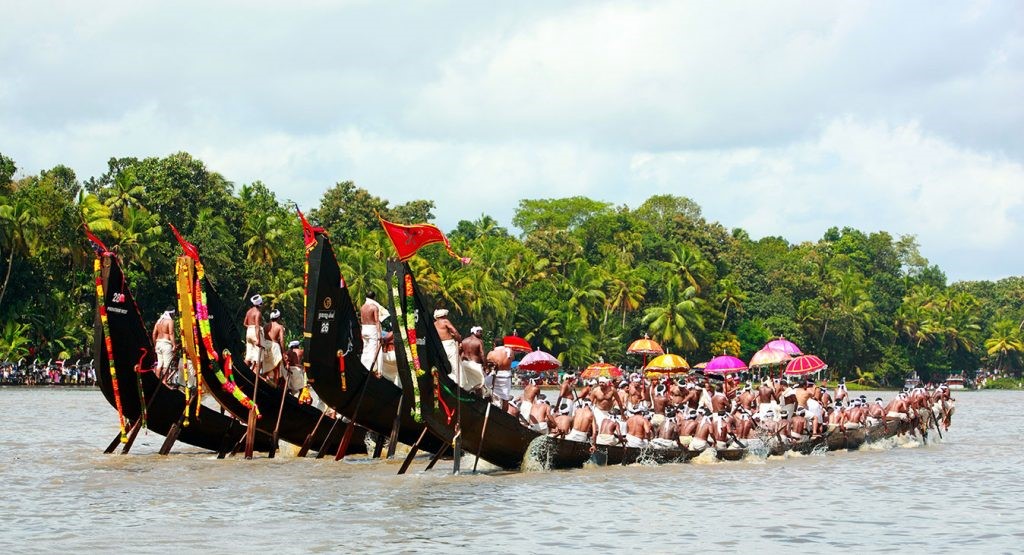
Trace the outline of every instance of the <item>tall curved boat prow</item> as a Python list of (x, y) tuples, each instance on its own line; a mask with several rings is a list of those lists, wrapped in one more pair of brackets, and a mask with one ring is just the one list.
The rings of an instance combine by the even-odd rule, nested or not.
[[(397, 284), (392, 287), (392, 302), (396, 312), (406, 317), (404, 322), (401, 317), (398, 326), (406, 326), (404, 338), (409, 338), (409, 330), (415, 330), (418, 350), (395, 348), (403, 381), (412, 382), (415, 372), (419, 399), (419, 410), (431, 433), (447, 442), (455, 439), (455, 426), (459, 425), (463, 450), (503, 469), (520, 469), (531, 444), (541, 434), (521, 424), (519, 419), (493, 405), (489, 401), (463, 390), (449, 375), (451, 371), (443, 346), (430, 317), (434, 309), (427, 297), (419, 292), (408, 264), (389, 260), (387, 276)], [(572, 468), (581, 466), (591, 457), (587, 449), (575, 449), (570, 445), (550, 452), (544, 464), (550, 468)], [(396, 346), (401, 340), (396, 331)]]
[[(126, 426), (145, 417), (145, 427), (165, 437), (179, 421), (186, 408), (186, 399), (183, 392), (164, 384), (152, 371), (156, 358), (151, 339), (126, 279), (115, 256), (104, 248), (97, 258), (98, 270), (97, 284), (102, 293), (97, 299), (98, 308), (94, 331), (94, 346), (97, 382), (105, 398), (124, 418)], [(213, 451), (222, 451), (229, 449), (243, 437), (246, 431), (245, 425), (228, 416), (204, 408), (194, 417), (197, 395), (190, 399), (192, 417), (188, 426), (181, 427), (177, 439), (196, 447)], [(269, 444), (264, 441), (257, 446), (257, 450), (266, 450)], [(101, 312), (106, 316), (104, 324)]]
[[(244, 350), (239, 329), (230, 318), (230, 313), (205, 274), (194, 246), (188, 244), (186, 255), (179, 258), (179, 272), (188, 272), (186, 279), (179, 279), (179, 301), (184, 298), (192, 303), (196, 317), (196, 356), (208, 389), (223, 407), (240, 420), (247, 418), (254, 391), (255, 373), (243, 362)], [(272, 435), (276, 428), (280, 439), (297, 446), (307, 445), (318, 451), (336, 453), (341, 442), (343, 427), (332, 425), (333, 419), (325, 418), (322, 411), (311, 405), (303, 404), (281, 387), (260, 378), (255, 396), (259, 416), (256, 427), (262, 433)], [(345, 453), (366, 453), (365, 430), (357, 429), (352, 438)]]
[(319, 397), (329, 406), (361, 426), (385, 436), (390, 435), (394, 426), (398, 424), (397, 441), (410, 445), (418, 444), (420, 449), (433, 452), (442, 447), (441, 441), (429, 434), (423, 436), (424, 424), (411, 415), (412, 391), (405, 392), (391, 381), (373, 376), (360, 360), (363, 345), (358, 317), (329, 239), (321, 230), (306, 229), (307, 262), (306, 279), (307, 291), (304, 330), (307, 378)]

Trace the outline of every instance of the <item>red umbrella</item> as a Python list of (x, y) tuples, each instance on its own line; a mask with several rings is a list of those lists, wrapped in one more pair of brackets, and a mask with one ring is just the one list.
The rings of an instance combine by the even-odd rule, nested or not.
[(741, 360), (735, 357), (724, 355), (713, 358), (704, 368), (705, 373), (710, 373), (725, 374), (742, 371), (747, 369), (747, 365)]
[(555, 357), (548, 353), (538, 349), (529, 353), (520, 361), (517, 367), (519, 370), (534, 371), (541, 372), (546, 371), (555, 370), (561, 367), (561, 363)]
[(508, 335), (503, 337), (503, 345), (514, 351), (529, 353), (533, 350), (529, 343), (524, 339), (516, 335)]
[(581, 378), (586, 379), (590, 379), (602, 377), (611, 378), (621, 378), (623, 375), (623, 371), (618, 367), (609, 363), (602, 362), (592, 364), (582, 371)]
[(827, 368), (827, 365), (819, 357), (812, 355), (802, 355), (791, 360), (787, 365), (785, 370), (785, 374), (790, 375), (801, 375), (813, 373)]

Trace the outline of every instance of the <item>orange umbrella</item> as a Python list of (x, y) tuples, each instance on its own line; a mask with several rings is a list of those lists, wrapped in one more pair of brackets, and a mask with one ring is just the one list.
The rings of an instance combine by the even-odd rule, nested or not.
[(668, 373), (677, 372), (689, 369), (689, 365), (683, 357), (673, 354), (663, 354), (651, 360), (645, 367), (645, 372), (650, 373)]
[(646, 357), (650, 355), (660, 355), (664, 353), (664, 350), (659, 343), (650, 339), (646, 332), (643, 338), (633, 341), (628, 347), (626, 352), (629, 354), (641, 354), (643, 357), (643, 365), (646, 366), (647, 362)]
[(582, 371), (581, 378), (586, 379), (592, 379), (601, 377), (612, 378), (621, 378), (623, 375), (623, 371), (618, 367), (610, 363), (606, 363), (602, 361), (590, 365)]
[(660, 344), (653, 340), (652, 341), (646, 333), (644, 338), (633, 341), (628, 347), (626, 352), (630, 354), (655, 355), (659, 355), (664, 354), (664, 351)]

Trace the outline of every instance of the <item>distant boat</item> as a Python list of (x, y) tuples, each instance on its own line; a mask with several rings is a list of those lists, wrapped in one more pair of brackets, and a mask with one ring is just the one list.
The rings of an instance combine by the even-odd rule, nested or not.
[(909, 389), (913, 389), (918, 387), (921, 385), (921, 381), (916, 371), (914, 371), (912, 375), (906, 378), (904, 385), (905, 388)]
[(950, 390), (961, 390), (965, 389), (965, 378), (962, 372), (955, 375), (951, 375), (946, 379), (946, 384)]

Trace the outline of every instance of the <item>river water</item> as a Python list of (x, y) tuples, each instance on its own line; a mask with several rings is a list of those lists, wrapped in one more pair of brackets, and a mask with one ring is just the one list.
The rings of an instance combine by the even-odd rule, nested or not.
[[(732, 462), (703, 462), (662, 466), (598, 467), (556, 472), (503, 472), (493, 469), (453, 476), (449, 461), (424, 474), (425, 458), (417, 461), (411, 474), (396, 476), (399, 462), (354, 458), (343, 461), (296, 459), (288, 448), (277, 459), (219, 459), (179, 443), (170, 457), (156, 455), (163, 438), (151, 432), (141, 435), (128, 456), (100, 453), (116, 432), (116, 415), (96, 389), (46, 388), (0, 388), (0, 552), (165, 552), (170, 551), (378, 552), (447, 551), (463, 548), (479, 552), (524, 553), (635, 548), (646, 553), (679, 553), (694, 550), (782, 553), (839, 551), (1020, 552), (1024, 541), (1024, 448), (1019, 435), (1024, 423), (1024, 394), (1013, 392), (959, 392), (954, 425), (942, 442), (877, 446), (859, 451)], [(469, 456), (462, 468), (473, 467)]]

